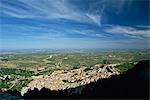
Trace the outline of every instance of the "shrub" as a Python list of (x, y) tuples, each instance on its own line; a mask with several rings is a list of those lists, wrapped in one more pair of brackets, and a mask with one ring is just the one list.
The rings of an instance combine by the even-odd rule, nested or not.
[(10, 84), (8, 81), (4, 80), (5, 81), (0, 81), (0, 89), (3, 88), (9, 88)]
[(130, 69), (132, 69), (133, 68), (135, 64), (133, 63), (123, 63), (125, 64), (118, 65), (117, 68), (119, 69), (120, 73), (124, 73)]
[(0, 68), (0, 74), (3, 75), (9, 75), (13, 74), (23, 76), (30, 77), (35, 73), (33, 71), (29, 71), (20, 69), (12, 68)]
[(22, 88), (26, 86), (27, 86), (27, 83), (28, 85), (31, 81), (31, 78), (30, 80), (28, 79), (23, 79), (25, 80), (21, 80), (16, 84), (14, 84), (16, 85), (12, 87), (12, 91), (13, 90), (21, 91)]

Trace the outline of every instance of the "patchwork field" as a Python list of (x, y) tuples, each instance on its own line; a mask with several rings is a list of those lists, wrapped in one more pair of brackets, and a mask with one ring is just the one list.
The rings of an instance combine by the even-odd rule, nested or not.
[(71, 70), (85, 68), (85, 71), (91, 70), (92, 67), (100, 64), (103, 65), (116, 64), (115, 68), (117, 69), (119, 73), (124, 73), (128, 70), (134, 67), (135, 64), (142, 60), (148, 60), (150, 55), (148, 51), (117, 51), (115, 52), (103, 52), (83, 53), (39, 53), (19, 54), (1, 54), (0, 57), (0, 89), (4, 91), (9, 89), (21, 91), (21, 89), (29, 84), (34, 78), (42, 75), (45, 76), (49, 76), (55, 71), (60, 71), (64, 70), (64, 71), (68, 72)]

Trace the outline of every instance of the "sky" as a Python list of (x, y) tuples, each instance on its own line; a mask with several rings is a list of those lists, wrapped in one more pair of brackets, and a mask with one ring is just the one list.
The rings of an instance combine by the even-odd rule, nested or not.
[(0, 0), (0, 49), (42, 49), (46, 48), (59, 49), (65, 48), (70, 49), (148, 49), (149, 47), (150, 32), (149, 9), (149, 0)]

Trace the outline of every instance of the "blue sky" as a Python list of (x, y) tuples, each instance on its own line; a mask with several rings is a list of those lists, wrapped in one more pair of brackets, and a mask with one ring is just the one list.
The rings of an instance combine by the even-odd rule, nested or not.
[(0, 49), (20, 49), (43, 48), (54, 48), (52, 49), (60, 48), (58, 49), (65, 48), (71, 48), (75, 49), (80, 48), (84, 49), (90, 48), (111, 49), (144, 49), (149, 47), (150, 32), (149, 17), (149, 0), (0, 0)]

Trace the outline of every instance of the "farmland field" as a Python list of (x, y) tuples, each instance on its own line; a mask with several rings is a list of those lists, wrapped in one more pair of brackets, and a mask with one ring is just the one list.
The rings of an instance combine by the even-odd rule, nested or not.
[(140, 50), (142, 51), (120, 51), (106, 52), (102, 52), (82, 53), (38, 53), (18, 54), (1, 54), (0, 57), (0, 89), (7, 89), (16, 90), (20, 91), (22, 87), (26, 86), (31, 80), (32, 82), (32, 76), (47, 75), (51, 75), (54, 71), (61, 70), (68, 70), (77, 69), (82, 67), (86, 67), (88, 68), (92, 67), (97, 64), (119, 64), (119, 65), (115, 67), (121, 72), (119, 73), (124, 73), (128, 70), (134, 67), (135, 64), (142, 60), (148, 60), (150, 55), (149, 56), (149, 52), (145, 50)]

